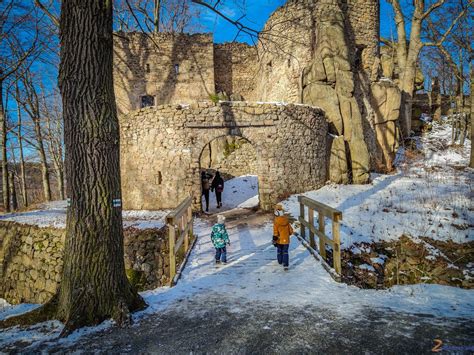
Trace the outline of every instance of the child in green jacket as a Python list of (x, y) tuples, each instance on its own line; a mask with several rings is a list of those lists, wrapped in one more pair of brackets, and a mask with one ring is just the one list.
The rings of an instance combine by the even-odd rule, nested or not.
[(225, 217), (222, 215), (217, 215), (217, 222), (212, 228), (211, 236), (211, 240), (216, 250), (215, 259), (216, 265), (221, 263), (226, 264), (227, 262), (227, 256), (226, 245), (230, 245), (230, 242), (228, 234), (226, 230), (225, 223)]

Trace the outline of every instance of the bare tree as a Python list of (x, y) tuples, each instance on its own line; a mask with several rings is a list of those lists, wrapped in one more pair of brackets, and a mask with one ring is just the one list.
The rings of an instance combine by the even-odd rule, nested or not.
[(140, 31), (149, 33), (156, 32), (172, 32), (181, 33), (186, 31), (191, 32), (197, 28), (197, 22), (193, 21), (200, 16), (199, 8), (191, 6), (191, 0), (118, 0), (115, 19), (118, 23), (120, 31)]
[(35, 83), (30, 70), (26, 70), (20, 79), (22, 83), (24, 95), (16, 98), (17, 100), (28, 114), (33, 124), (34, 140), (36, 141), (31, 143), (37, 151), (40, 158), (43, 188), (44, 200), (47, 201), (52, 201), (51, 193), (51, 189), (49, 173), (50, 173), (43, 134), (43, 127), (42, 129), (43, 119), (40, 104), (40, 100)]
[(6, 211), (10, 210), (10, 193), (8, 170), (7, 141), (8, 137), (7, 132), (7, 121), (5, 112), (3, 92), (5, 82), (10, 79), (13, 74), (20, 70), (32, 54), (35, 49), (37, 40), (37, 27), (31, 28), (31, 23), (28, 21), (31, 16), (31, 9), (12, 0), (3, 3), (0, 12), (0, 112), (0, 116), (2, 171), (2, 182), (3, 204)]
[(50, 159), (52, 161), (57, 180), (59, 197), (61, 200), (65, 200), (64, 177), (64, 168), (63, 155), (64, 151), (63, 146), (63, 135), (62, 112), (61, 107), (58, 101), (56, 101), (57, 95), (53, 95), (53, 102), (48, 103), (44, 96), (42, 101), (43, 105), (43, 115), (45, 123), (45, 136), (44, 136)]
[[(17, 130), (16, 134), (18, 142), (19, 155), (20, 163), (20, 184), (23, 203), (23, 207), (28, 207), (29, 203), (27, 190), (26, 183), (26, 175), (24, 154), (23, 143), (23, 136), (22, 127), (23, 123), (22, 119), (21, 104), (17, 102)], [(16, 80), (15, 85), (16, 97), (20, 97), (18, 82)]]
[(405, 136), (409, 135), (411, 130), (412, 102), (416, 72), (416, 65), (421, 49), (426, 45), (437, 45), (443, 43), (461, 18), (465, 15), (472, 6), (474, 0), (470, 0), (466, 7), (455, 17), (446, 30), (441, 36), (436, 43), (427, 43), (422, 41), (422, 34), (423, 24), (432, 14), (436, 10), (440, 8), (445, 4), (446, 0), (438, 0), (429, 6), (426, 5), (424, 0), (414, 0), (413, 5), (413, 11), (411, 15), (411, 24), (409, 32), (407, 34), (406, 23), (407, 15), (401, 5), (399, 0), (389, 0), (395, 14), (395, 22), (397, 30), (397, 59), (400, 69), (400, 79), (399, 86), (402, 92), (402, 101), (400, 113), (400, 118), (402, 131)]
[(34, 323), (47, 319), (59, 319), (65, 323), (64, 334), (83, 326), (97, 324), (112, 316), (120, 326), (131, 321), (130, 312), (143, 308), (145, 303), (132, 287), (125, 276), (119, 158), (119, 130), (112, 77), (113, 51), (112, 2), (108, 0), (85, 2), (81, 0), (63, 0), (61, 8), (60, 26), (61, 30), (61, 60), (59, 81), (63, 106), (66, 175), (68, 183), (67, 187), (70, 204), (68, 208), (63, 270), (60, 285), (56, 295), (45, 305), (29, 313), (0, 322), (0, 327), (7, 327), (16, 324)]
[(471, 65), (470, 74), (470, 110), (471, 130), (470, 137), (471, 143), (470, 162), (469, 166), (474, 169), (474, 66)]

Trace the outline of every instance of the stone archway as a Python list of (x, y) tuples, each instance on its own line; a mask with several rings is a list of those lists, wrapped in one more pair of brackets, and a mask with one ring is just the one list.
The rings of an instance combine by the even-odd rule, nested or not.
[[(223, 208), (219, 210), (226, 210), (243, 206), (249, 208), (259, 206), (258, 175), (262, 173), (261, 162), (258, 158), (257, 152), (250, 141), (242, 137), (238, 136), (227, 135), (216, 138), (205, 145), (201, 153), (199, 161), (201, 172), (205, 171), (209, 176), (213, 176), (218, 170), (226, 182), (223, 197)], [(210, 205), (210, 212), (218, 212), (211, 206), (214, 206), (214, 197), (211, 192)], [(201, 206), (205, 202), (201, 199)]]
[(328, 127), (322, 109), (304, 105), (237, 102), (223, 102), (217, 103), (205, 102), (188, 106), (168, 105), (146, 108), (120, 117), (121, 141), (121, 169), (123, 205), (125, 209), (159, 209), (174, 208), (187, 196), (193, 196), (195, 209), (200, 210), (201, 185), (200, 180), (200, 156), (205, 146), (214, 139), (224, 136), (237, 136), (248, 140), (256, 150), (259, 163), (259, 185), (260, 207), (265, 210), (270, 210), (276, 202), (289, 195), (319, 188), (326, 182), (328, 161), (327, 147), (328, 137)]

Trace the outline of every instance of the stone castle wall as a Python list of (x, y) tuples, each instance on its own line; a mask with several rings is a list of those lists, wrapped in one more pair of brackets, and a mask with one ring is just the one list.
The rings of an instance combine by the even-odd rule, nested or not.
[(373, 0), (342, 0), (343, 10), (346, 14), (346, 26), (349, 43), (354, 44), (357, 49), (357, 55), (360, 58), (354, 58), (355, 62), (361, 60), (361, 63), (353, 63), (357, 66), (363, 69), (371, 80), (377, 80), (377, 72), (379, 53), (379, 29), (380, 25), (379, 16), (380, 6), (379, 1)]
[[(54, 295), (61, 280), (61, 274), (63, 263), (63, 255), (65, 236), (65, 229), (46, 228), (1, 221), (0, 226), (0, 297), (13, 304), (22, 303), (45, 303)], [(132, 284), (140, 290), (158, 287), (169, 283), (169, 266), (168, 239), (164, 229), (159, 230), (153, 229), (143, 230), (128, 228), (124, 230), (125, 265), (127, 274)]]
[(215, 85), (215, 89), (216, 93), (222, 92), (226, 93), (229, 97), (238, 98), (238, 101), (252, 101), (255, 87), (255, 79), (257, 68), (256, 64), (258, 61), (256, 48), (244, 43), (226, 43), (224, 44), (216, 44), (214, 47)]
[(114, 85), (117, 104), (119, 113), (124, 113), (141, 108), (141, 97), (148, 95), (154, 98), (154, 105), (169, 103), (186, 103), (209, 99), (209, 95), (213, 94), (215, 90), (214, 75), (214, 51), (213, 38), (211, 34), (183, 34), (161, 33), (148, 34), (140, 33), (119, 33), (114, 38)]
[(121, 162), (124, 209), (152, 209), (174, 208), (186, 197), (190, 195), (194, 197), (194, 208), (200, 209), (201, 184), (200, 179), (200, 159), (202, 151), (212, 141), (221, 136), (237, 136), (248, 140), (256, 151), (260, 201), (262, 209), (269, 210), (282, 196), (319, 188), (326, 182), (328, 157), (326, 153), (327, 135), (327, 125), (322, 111), (316, 108), (300, 105), (263, 104), (242, 102), (225, 102), (214, 104), (209, 102), (183, 106), (166, 105), (142, 110), (121, 118)]
[(256, 152), (251, 143), (241, 138), (233, 136), (229, 136), (225, 137), (221, 137), (211, 142), (203, 149), (200, 160), (200, 164), (201, 168), (208, 169), (217, 170), (227, 175), (235, 177), (245, 175), (257, 175), (257, 159)]

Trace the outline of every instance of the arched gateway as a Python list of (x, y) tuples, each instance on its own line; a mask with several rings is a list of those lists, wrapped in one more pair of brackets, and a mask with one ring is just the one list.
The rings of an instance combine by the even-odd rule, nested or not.
[(256, 150), (260, 208), (268, 210), (280, 199), (290, 194), (297, 193), (321, 187), (326, 182), (328, 161), (327, 137), (328, 129), (322, 110), (314, 107), (290, 104), (286, 105), (270, 103), (226, 102), (217, 103), (205, 102), (188, 106), (176, 105), (167, 105), (145, 108), (120, 118), (121, 142), (121, 166), (123, 205), (125, 209), (159, 209), (174, 208), (187, 196), (193, 196), (195, 209), (200, 209), (200, 159), (203, 148), (216, 138), (230, 135), (245, 138)]

